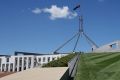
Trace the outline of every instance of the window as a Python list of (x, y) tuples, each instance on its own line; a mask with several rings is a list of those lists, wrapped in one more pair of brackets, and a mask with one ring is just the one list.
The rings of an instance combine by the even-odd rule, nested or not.
[(39, 62), (41, 62), (41, 58), (39, 58)]
[(6, 64), (6, 71), (8, 71), (9, 65), (10, 64)]
[(1, 65), (2, 59), (0, 57), (0, 67)]
[(20, 59), (19, 62), (20, 68), (22, 65), (22, 57), (18, 58)]
[(45, 57), (43, 57), (43, 62), (45, 62)]
[(26, 62), (27, 58), (25, 56), (24, 58), (24, 66), (26, 66)]
[(50, 62), (50, 57), (48, 57), (48, 62)]
[(38, 66), (37, 65), (37, 60), (35, 56), (34, 61), (34, 67)]
[(11, 63), (10, 66), (10, 71), (13, 71), (13, 63)]
[(18, 58), (15, 58), (15, 65), (17, 65)]
[(28, 68), (30, 68), (31, 64), (31, 57), (29, 57), (28, 60)]
[(7, 58), (7, 62), (9, 62), (9, 58)]
[(55, 57), (53, 57), (52, 60), (55, 60)]
[(5, 64), (2, 64), (2, 71), (6, 71), (3, 69), (5, 68)]

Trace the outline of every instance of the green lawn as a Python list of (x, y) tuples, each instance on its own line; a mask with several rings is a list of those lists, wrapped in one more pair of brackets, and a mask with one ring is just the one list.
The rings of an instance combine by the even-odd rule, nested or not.
[(80, 57), (80, 61), (79, 61), (77, 70), (76, 75), (74, 79), (75, 80), (120, 80), (120, 53), (92, 53), (90, 54), (81, 54)]

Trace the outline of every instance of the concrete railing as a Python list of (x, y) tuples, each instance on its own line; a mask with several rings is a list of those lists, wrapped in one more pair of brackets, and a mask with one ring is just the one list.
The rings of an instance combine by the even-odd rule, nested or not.
[(77, 56), (76, 56), (68, 62), (69, 71), (69, 75), (70, 77), (74, 77), (76, 72), (77, 64), (79, 60), (80, 57), (78, 53)]

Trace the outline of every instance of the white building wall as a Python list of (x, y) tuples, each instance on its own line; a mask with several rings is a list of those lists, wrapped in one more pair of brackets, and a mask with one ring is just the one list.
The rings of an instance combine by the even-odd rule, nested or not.
[[(116, 41), (112, 42), (108, 44), (102, 46), (94, 50), (93, 52), (120, 52), (120, 41)], [(115, 45), (115, 48), (111, 46), (114, 45)]]
[[(10, 56), (9, 58), (9, 62), (7, 62), (7, 58), (5, 57), (6, 56), (0, 57), (1, 61), (0, 66), (0, 71), (2, 71), (2, 72), (7, 70), (8, 72), (12, 72), (10, 71), (15, 72), (22, 71), (27, 69), (36, 67), (41, 65), (42, 67), (42, 65), (54, 60), (58, 60), (57, 59), (67, 55), (68, 54), (54, 54), (50, 55), (41, 55), (37, 56), (31, 55), (24, 55)], [(23, 61), (20, 61), (21, 60)], [(6, 66), (7, 65), (9, 66)]]

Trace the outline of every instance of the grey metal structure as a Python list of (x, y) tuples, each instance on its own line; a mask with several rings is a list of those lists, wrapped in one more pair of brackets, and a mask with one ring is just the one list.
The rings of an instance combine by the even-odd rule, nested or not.
[[(59, 52), (58, 51), (71, 41), (75, 38), (77, 37), (73, 50), (74, 53), (76, 49), (80, 38), (84, 37), (89, 44), (91, 47), (92, 45), (92, 51), (97, 48), (99, 47), (96, 45), (94, 41), (93, 42), (89, 36), (88, 38), (88, 35), (84, 32), (83, 25), (83, 16), (79, 16), (79, 29), (77, 33), (71, 38), (67, 41), (54, 51), (55, 54)], [(81, 6), (79, 5), (77, 6), (72, 10), (75, 10)]]

